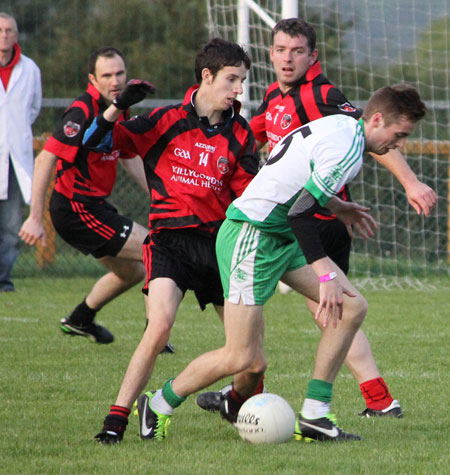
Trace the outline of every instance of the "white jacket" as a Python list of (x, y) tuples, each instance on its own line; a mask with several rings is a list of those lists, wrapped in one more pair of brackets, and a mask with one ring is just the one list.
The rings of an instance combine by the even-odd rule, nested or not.
[(34, 163), (33, 146), (33, 135), (31, 126), (39, 114), (42, 100), (42, 91), (40, 70), (33, 60), (21, 54), (19, 62), (14, 66), (6, 91), (0, 80), (0, 201), (8, 198), (8, 186), (9, 156), (11, 156), (24, 201), (29, 205), (31, 198), (31, 186)]

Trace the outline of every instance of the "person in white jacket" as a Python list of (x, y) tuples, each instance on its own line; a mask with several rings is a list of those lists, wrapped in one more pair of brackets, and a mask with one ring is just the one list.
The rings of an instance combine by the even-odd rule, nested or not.
[(18, 234), (22, 220), (22, 202), (30, 204), (33, 167), (33, 136), (31, 126), (40, 112), (42, 97), (41, 77), (39, 68), (34, 61), (22, 54), (18, 41), (18, 28), (14, 17), (6, 13), (0, 12), (0, 292), (15, 291), (10, 275), (19, 251), (20, 240)]

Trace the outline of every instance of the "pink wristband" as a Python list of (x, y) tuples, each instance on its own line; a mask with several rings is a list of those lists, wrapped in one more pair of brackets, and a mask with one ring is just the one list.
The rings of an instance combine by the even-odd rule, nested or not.
[(335, 279), (337, 277), (337, 273), (335, 272), (330, 272), (330, 273), (320, 276), (319, 279), (320, 283), (324, 283), (331, 280)]

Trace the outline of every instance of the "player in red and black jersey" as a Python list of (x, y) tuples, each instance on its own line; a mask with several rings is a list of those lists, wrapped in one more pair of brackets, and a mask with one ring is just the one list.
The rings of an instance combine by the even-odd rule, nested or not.
[[(140, 91), (145, 95), (146, 82), (133, 81), (105, 112), (96, 119), (85, 134), (85, 144), (98, 150), (108, 151), (116, 148), (142, 156), (152, 200), (149, 217), (150, 233), (144, 245), (144, 260), (148, 277), (145, 287), (148, 326), (131, 360), (116, 400), (104, 422), (103, 429), (96, 437), (100, 443), (117, 443), (122, 440), (131, 406), (150, 378), (157, 356), (168, 340), (178, 307), (188, 289), (193, 290), (202, 309), (210, 302), (214, 305), (220, 317), (223, 318), (223, 294), (215, 251), (215, 242), (218, 229), (225, 217), (225, 211), (235, 196), (239, 196), (257, 172), (259, 160), (253, 135), (248, 123), (239, 113), (240, 105), (236, 100), (237, 95), (242, 93), (242, 84), (250, 67), (250, 59), (239, 45), (219, 39), (212, 39), (197, 55), (195, 69), (198, 84), (188, 90), (182, 104), (157, 109), (148, 115), (140, 116), (125, 122), (116, 122), (122, 110), (141, 98)], [(147, 439), (149, 434), (143, 429), (140, 436)], [(112, 129), (111, 141), (105, 140)]]
[[(272, 29), (272, 42), (270, 54), (277, 79), (267, 90), (263, 102), (250, 122), (259, 149), (267, 143), (270, 151), (286, 135), (300, 126), (324, 116), (335, 114), (346, 114), (358, 119), (362, 114), (347, 99), (322, 73), (316, 46), (316, 33), (312, 26), (302, 20), (295, 18), (282, 20)], [(386, 385), (378, 370), (368, 341), (363, 331), (359, 330), (347, 355), (346, 363), (360, 385), (367, 407), (361, 414), (365, 416), (382, 415), (401, 417), (402, 411), (397, 401), (392, 398)], [(398, 150), (391, 150), (388, 154), (381, 156), (372, 154), (378, 161), (392, 172), (404, 187), (409, 201), (418, 213), (427, 216), (436, 203), (436, 195), (433, 190), (418, 180)], [(328, 256), (347, 274), (349, 267), (349, 260), (351, 245), (351, 239), (344, 224), (338, 220), (326, 210), (315, 215), (323, 246)], [(218, 410), (223, 397), (223, 392), (208, 392), (200, 395), (197, 400), (200, 407), (209, 410)], [(318, 305), (307, 299), (309, 308), (314, 316)], [(348, 189), (343, 189), (339, 196), (344, 199), (349, 199)]]
[[(116, 178), (118, 160), (123, 158), (123, 166), (148, 194), (147, 187), (140, 158), (116, 149), (107, 154), (90, 151), (81, 144), (84, 132), (98, 114), (103, 112), (126, 85), (126, 69), (122, 53), (115, 48), (107, 47), (94, 52), (89, 59), (89, 85), (85, 93), (75, 100), (64, 113), (58, 126), (36, 159), (33, 177), (30, 214), (21, 229), (20, 236), (28, 245), (35, 245), (40, 238), (45, 244), (43, 218), (46, 192), (56, 164), (56, 180), (50, 203), (50, 214), (56, 230), (65, 241), (85, 254), (91, 254), (110, 271), (98, 280), (84, 300), (74, 309), (70, 316), (61, 320), (61, 329), (64, 334), (88, 337), (99, 343), (111, 343), (114, 336), (105, 328), (93, 322), (96, 314), (107, 303), (142, 280), (146, 274), (142, 259), (142, 243), (148, 233), (144, 227), (124, 216), (119, 215), (116, 209), (104, 200), (111, 194)], [(128, 111), (123, 111), (122, 118), (128, 118)]]

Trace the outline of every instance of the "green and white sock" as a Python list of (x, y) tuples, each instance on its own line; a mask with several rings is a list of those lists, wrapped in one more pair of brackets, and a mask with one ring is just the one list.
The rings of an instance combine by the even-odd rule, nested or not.
[(164, 398), (161, 389), (158, 389), (150, 402), (150, 408), (155, 412), (165, 415), (169, 415), (169, 416), (173, 414), (173, 409), (167, 402)]
[(313, 379), (309, 382), (306, 397), (301, 412), (302, 416), (307, 419), (315, 419), (324, 417), (329, 413), (332, 396), (332, 390), (333, 384), (322, 380)]

